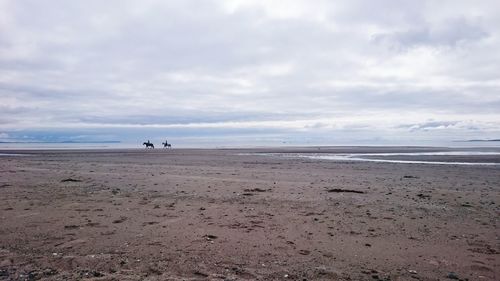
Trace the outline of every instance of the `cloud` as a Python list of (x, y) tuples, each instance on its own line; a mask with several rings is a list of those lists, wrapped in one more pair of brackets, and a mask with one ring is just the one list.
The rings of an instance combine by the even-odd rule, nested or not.
[(411, 131), (417, 131), (422, 130), (426, 131), (431, 130), (438, 130), (447, 129), (453, 127), (454, 127), (460, 122), (456, 121), (430, 121), (426, 122), (417, 124), (404, 125), (398, 126), (403, 128), (407, 128)]
[(453, 121), (439, 121), (431, 120), (424, 122), (420, 123), (408, 124), (403, 124), (396, 127), (406, 129), (411, 132), (417, 132), (422, 131), (426, 132), (439, 131), (454, 131), (467, 132), (467, 131), (475, 133), (477, 132), (498, 131), (498, 127), (500, 124), (500, 122), (483, 122), (471, 120)]
[(383, 33), (374, 35), (373, 39), (375, 42), (386, 43), (393, 45), (400, 48), (408, 48), (420, 46), (443, 47), (455, 47), (460, 44), (471, 44), (478, 43), (478, 41), (486, 39), (489, 34), (478, 24), (472, 23), (462, 17), (459, 18), (449, 19), (435, 26), (430, 26), (424, 25), (417, 28), (401, 31), (397, 31), (389, 33)]
[[(13, 131), (36, 132), (36, 138), (60, 128), (76, 136), (106, 135), (98, 132), (105, 127), (123, 131), (115, 136), (134, 138), (125, 131), (138, 132), (139, 127), (163, 129), (177, 130), (193, 137), (195, 127), (215, 137), (228, 134), (245, 135), (258, 134), (260, 140), (293, 137), (297, 139), (345, 134), (345, 139), (395, 137), (405, 124), (425, 124), (429, 119), (462, 122), (468, 120), (492, 126), (479, 126), (475, 134), (493, 134), (500, 131), (494, 120), (499, 120), (500, 104), (499, 54), (496, 50), (500, 47), (499, 20), (495, 13), (496, 1), (482, 1), (472, 4), (468, 1), (335, 1), (286, 1), (193, 1), (54, 1), (48, 2), (2, 0), (0, 7), (0, 130), (11, 135)], [(444, 130), (471, 132), (465, 127), (443, 126)], [(62, 132), (56, 136), (71, 136)]]

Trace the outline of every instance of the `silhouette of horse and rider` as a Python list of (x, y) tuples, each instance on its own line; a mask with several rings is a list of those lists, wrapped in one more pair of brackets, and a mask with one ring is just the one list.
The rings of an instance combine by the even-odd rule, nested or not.
[(162, 142), (163, 147), (166, 148), (171, 148), (171, 144), (168, 143), (166, 139), (165, 142)]
[[(152, 143), (148, 140), (148, 141), (143, 143), (146, 147), (147, 150), (149, 148), (154, 149), (154, 144)], [(170, 145), (166, 139), (162, 144), (164, 148), (171, 148), (171, 143)]]
[(148, 140), (148, 141), (143, 143), (144, 146), (145, 144), (147, 150), (148, 147), (149, 148), (155, 149), (154, 148), (154, 144), (152, 143)]

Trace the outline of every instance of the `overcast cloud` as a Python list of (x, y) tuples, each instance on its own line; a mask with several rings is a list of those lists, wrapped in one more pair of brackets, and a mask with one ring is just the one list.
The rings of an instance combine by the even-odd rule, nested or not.
[(122, 140), (134, 142), (146, 138), (158, 140), (168, 137), (181, 144), (273, 144), (286, 142), (296, 144), (398, 143), (468, 139), (500, 138), (500, 1), (410, 1), (392, 0), (370, 1), (269, 1), (232, 1), (156, 0), (130, 1), (0, 0), (0, 141)]

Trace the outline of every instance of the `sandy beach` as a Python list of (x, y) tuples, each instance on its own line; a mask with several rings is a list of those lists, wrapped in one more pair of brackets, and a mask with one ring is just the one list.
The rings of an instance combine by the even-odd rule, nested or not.
[[(367, 147), (330, 148), (242, 149), (154, 149), (102, 150), (0, 151), (25, 155), (0, 155), (0, 280), (363, 280), (500, 280), (499, 240), (500, 166), (381, 163), (357, 161), (336, 161), (254, 154), (261, 153), (379, 153), (452, 150), (443, 148)], [(482, 162), (478, 157), (460, 155), (451, 157), (459, 161)], [(500, 162), (500, 156), (488, 155), (484, 161)], [(433, 162), (440, 156), (428, 156)]]

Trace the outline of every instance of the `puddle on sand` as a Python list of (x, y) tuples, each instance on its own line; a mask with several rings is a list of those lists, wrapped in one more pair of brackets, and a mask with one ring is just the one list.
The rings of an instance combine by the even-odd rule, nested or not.
[(294, 158), (304, 158), (321, 160), (344, 161), (359, 161), (370, 162), (391, 163), (414, 164), (454, 165), (485, 166), (500, 166), (500, 162), (471, 162), (451, 161), (436, 161), (414, 160), (408, 160), (388, 159), (378, 158), (376, 157), (397, 156), (408, 157), (410, 158), (416, 156), (493, 156), (499, 156), (499, 161), (500, 161), (500, 152), (481, 152), (459, 151), (451, 151), (449, 152), (432, 152), (398, 153), (352, 153), (348, 154), (338, 153), (340, 154), (332, 153), (333, 154), (327, 153), (318, 154), (310, 153), (257, 153), (257, 155), (261, 155), (276, 156)]

